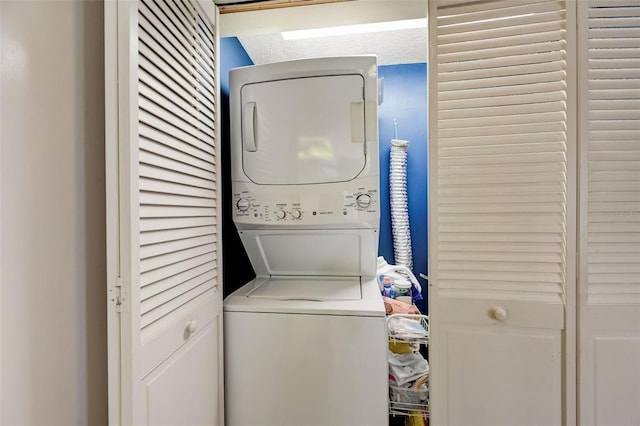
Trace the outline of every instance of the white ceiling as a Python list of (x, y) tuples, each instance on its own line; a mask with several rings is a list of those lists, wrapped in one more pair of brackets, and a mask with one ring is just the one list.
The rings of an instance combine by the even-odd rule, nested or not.
[(221, 15), (220, 28), (221, 36), (237, 36), (249, 55), (256, 64), (303, 58), (368, 54), (377, 54), (379, 65), (406, 63), (427, 62), (427, 28), (400, 30), (345, 36), (337, 36), (299, 40), (283, 40), (280, 31), (407, 19), (426, 18), (427, 0), (356, 0), (354, 1), (284, 8), (280, 9), (226, 14)]

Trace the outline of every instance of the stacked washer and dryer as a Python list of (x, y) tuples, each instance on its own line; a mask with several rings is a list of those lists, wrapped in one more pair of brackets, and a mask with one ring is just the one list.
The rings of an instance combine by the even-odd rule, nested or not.
[(227, 297), (224, 303), (225, 349), (225, 414), (227, 426), (295, 426), (387, 425), (387, 352), (384, 304), (375, 278), (379, 228), (378, 91), (377, 65), (375, 55), (301, 60), (238, 68), (230, 72), (231, 141), (233, 218), (257, 277)]

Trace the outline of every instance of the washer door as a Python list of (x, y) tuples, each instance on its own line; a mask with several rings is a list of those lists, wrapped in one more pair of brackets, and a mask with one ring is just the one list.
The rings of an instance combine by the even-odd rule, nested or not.
[(241, 88), (242, 116), (242, 164), (244, 172), (252, 182), (259, 184), (295, 185), (351, 181), (361, 173), (366, 163), (364, 144), (365, 138), (364, 78), (358, 74), (298, 78), (247, 84)]
[(247, 297), (259, 298), (277, 300), (300, 300), (323, 301), (353, 301), (362, 299), (362, 294), (360, 277), (307, 277), (284, 276), (280, 277), (271, 277), (263, 282), (247, 295)]

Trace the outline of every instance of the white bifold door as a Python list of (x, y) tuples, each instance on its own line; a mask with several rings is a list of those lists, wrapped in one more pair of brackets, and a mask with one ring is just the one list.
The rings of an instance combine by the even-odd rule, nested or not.
[(636, 0), (586, 0), (578, 2), (579, 29), (580, 191), (580, 231), (579, 328), (580, 338), (579, 377), (580, 425), (623, 426), (640, 425), (640, 3)]
[(109, 291), (109, 422), (115, 425), (223, 425), (222, 394), (222, 301), (220, 261), (219, 154), (216, 9), (213, 3), (194, 0), (105, 1), (105, 41), (106, 117), (108, 273)]
[(430, 312), (432, 336), (430, 347), (432, 422), (436, 425), (577, 425), (628, 426), (640, 424), (640, 43), (640, 3), (636, 0), (440, 0), (429, 3), (430, 59)]
[(574, 238), (570, 225), (575, 193), (567, 176), (575, 171), (575, 134), (570, 130), (571, 116), (568, 105), (573, 95), (567, 79), (574, 73), (568, 57), (572, 41), (566, 36), (570, 12), (563, 1), (500, 0), (492, 1), (443, 0), (429, 3), (430, 59), (430, 309), (432, 340), (430, 345), (432, 420), (434, 425), (559, 425), (563, 423), (564, 353), (567, 325), (568, 280), (572, 275), (570, 253)]

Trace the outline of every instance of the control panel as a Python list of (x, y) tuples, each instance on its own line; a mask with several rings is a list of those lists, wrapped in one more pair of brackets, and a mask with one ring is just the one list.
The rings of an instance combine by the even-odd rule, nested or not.
[[(358, 187), (354, 188), (345, 188), (341, 191), (331, 191), (318, 186), (313, 186), (307, 190), (298, 192), (278, 191), (267, 191), (263, 189), (258, 193), (252, 191), (248, 188), (239, 192), (234, 191), (233, 198), (234, 221), (241, 224), (270, 225), (278, 224), (285, 225), (294, 225), (333, 224), (361, 222), (377, 223), (379, 217), (378, 194), (377, 188)], [(236, 187), (235, 189), (245, 189)]]

